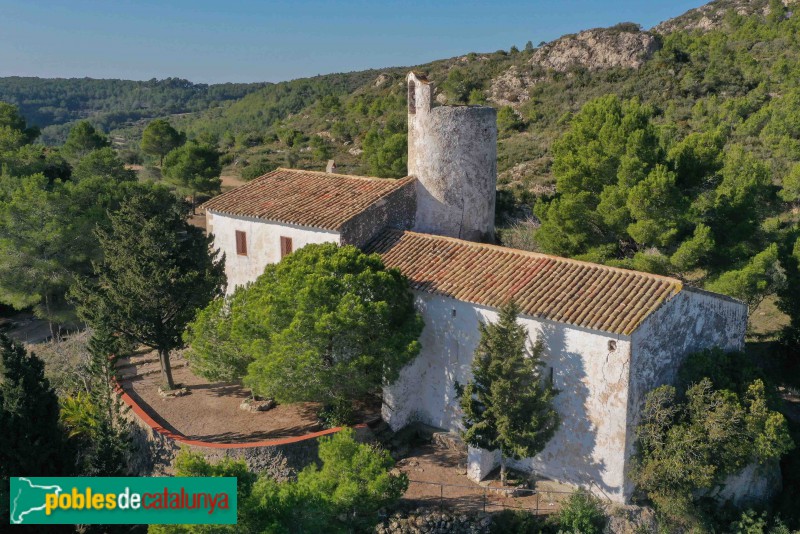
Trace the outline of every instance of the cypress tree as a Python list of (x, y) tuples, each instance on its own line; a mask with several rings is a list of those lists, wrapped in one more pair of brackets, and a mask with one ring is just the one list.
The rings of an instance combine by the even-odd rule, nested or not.
[(44, 362), (33, 354), (29, 356), (22, 346), (14, 343), (4, 335), (0, 334), (0, 520), (7, 523), (9, 501), (8, 490), (10, 476), (56, 476), (68, 474), (68, 468), (72, 462), (65, 438), (59, 423), (59, 409), (57, 396), (44, 375)]
[(499, 450), (501, 458), (501, 482), (506, 483), (506, 459), (511, 458), (516, 460), (537, 455), (552, 437), (559, 426), (559, 417), (552, 404), (556, 392), (551, 382), (542, 379), (542, 343), (537, 343), (529, 347), (527, 330), (516, 321), (520, 308), (512, 301), (500, 308), (499, 322), (479, 325), (481, 336), (472, 365), (473, 379), (465, 386), (456, 383), (463, 415), (464, 432), (461, 437), (471, 446), (491, 451)]
[(116, 392), (116, 381), (118, 377), (117, 364), (122, 344), (120, 338), (102, 321), (96, 328), (88, 344), (91, 359), (88, 368), (91, 378), (89, 398), (97, 416), (97, 426), (84, 462), (84, 470), (87, 474), (95, 476), (124, 476), (128, 474), (126, 454), (131, 445), (127, 425), (122, 417), (123, 409), (122, 401)]

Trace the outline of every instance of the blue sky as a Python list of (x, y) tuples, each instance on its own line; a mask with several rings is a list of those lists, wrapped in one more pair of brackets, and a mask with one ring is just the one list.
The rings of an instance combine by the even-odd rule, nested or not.
[(384, 67), (413, 65), (474, 51), (483, 52), (551, 40), (563, 34), (624, 21), (638, 22), (646, 28), (702, 4), (702, 0), (615, 0), (515, 0), (488, 2), (438, 0), (401, 2), (386, 0), (336, 2), (320, 0), (271, 1), (239, 0), (16, 0), (0, 0), (0, 76), (78, 77), (144, 79), (174, 76), (207, 83), (225, 82), (278, 81), (320, 74)]

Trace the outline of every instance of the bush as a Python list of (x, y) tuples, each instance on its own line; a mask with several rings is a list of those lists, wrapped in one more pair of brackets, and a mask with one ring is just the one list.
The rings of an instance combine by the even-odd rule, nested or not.
[(599, 499), (582, 488), (571, 495), (569, 499), (559, 512), (557, 520), (562, 532), (580, 534), (599, 534), (603, 532), (607, 521), (604, 509)]
[(223, 154), (220, 157), (220, 163), (223, 167), (224, 166), (232, 164), (235, 158), (234, 154), (230, 152), (228, 152)]
[(278, 167), (275, 164), (266, 160), (258, 160), (243, 169), (240, 174), (242, 179), (248, 181), (254, 179), (274, 170)]
[(516, 111), (511, 106), (504, 106), (499, 109), (497, 116), (497, 120), (498, 128), (501, 133), (507, 133), (516, 132), (524, 129), (524, 123), (520, 118)]
[(527, 511), (521, 510), (504, 510), (493, 515), (490, 530), (491, 534), (507, 534), (511, 533), (520, 534), (539, 534), (548, 526), (547, 522), (541, 518)]
[(320, 468), (313, 464), (303, 470), (295, 480), (276, 479), (264, 473), (256, 474), (248, 470), (245, 461), (226, 458), (215, 464), (210, 463), (200, 454), (182, 450), (176, 459), (175, 464), (177, 476), (235, 476), (238, 480), (237, 492), (238, 514), (236, 525), (207, 527), (200, 525), (154, 525), (149, 528), (150, 533), (168, 534), (218, 532), (242, 533), (321, 532), (369, 532), (379, 522), (379, 510), (394, 505), (408, 488), (407, 476), (391, 474), (394, 463), (389, 453), (355, 440), (355, 432), (351, 429), (345, 429), (330, 437), (320, 439), (319, 448)]

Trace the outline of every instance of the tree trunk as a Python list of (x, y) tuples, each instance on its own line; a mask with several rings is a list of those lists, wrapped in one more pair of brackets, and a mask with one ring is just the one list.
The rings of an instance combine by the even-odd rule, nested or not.
[(56, 336), (57, 337), (56, 326), (52, 319), (52, 315), (50, 305), (50, 298), (49, 294), (45, 294), (45, 306), (48, 323), (51, 339), (53, 342), (57, 341)]
[(195, 215), (196, 213), (195, 208), (196, 210), (196, 194), (197, 193), (193, 192), (191, 197), (192, 211), (192, 215)]
[(169, 357), (169, 351), (160, 349), (158, 351), (161, 368), (162, 388), (169, 390), (174, 389), (174, 385)]
[(501, 486), (505, 487), (506, 483), (506, 458), (503, 453), (501, 448), (500, 468)]

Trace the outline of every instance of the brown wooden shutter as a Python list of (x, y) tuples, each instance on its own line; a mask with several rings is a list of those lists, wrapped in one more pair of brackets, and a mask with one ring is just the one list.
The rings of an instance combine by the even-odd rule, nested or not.
[(281, 259), (287, 255), (292, 253), (292, 238), (280, 236), (280, 240), (281, 254)]
[(247, 256), (247, 246), (246, 233), (242, 231), (235, 231), (236, 241), (236, 251), (238, 255)]

